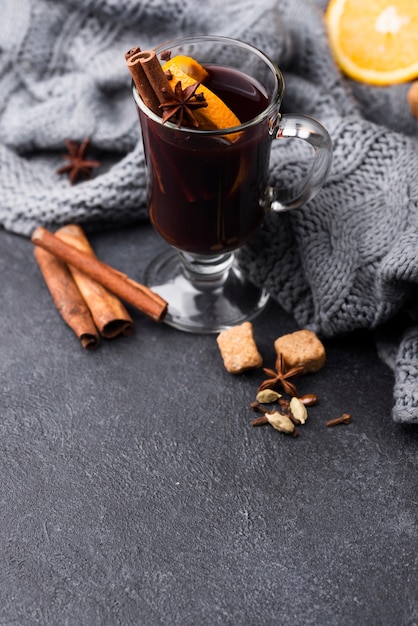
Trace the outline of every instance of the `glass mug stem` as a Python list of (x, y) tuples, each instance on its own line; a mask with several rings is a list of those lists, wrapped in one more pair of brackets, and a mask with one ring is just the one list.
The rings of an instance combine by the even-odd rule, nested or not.
[(233, 253), (228, 253), (214, 256), (200, 255), (194, 255), (180, 250), (179, 254), (182, 263), (185, 277), (190, 281), (194, 288), (204, 291), (217, 289), (223, 285), (227, 279), (232, 265), (234, 261), (234, 257)]

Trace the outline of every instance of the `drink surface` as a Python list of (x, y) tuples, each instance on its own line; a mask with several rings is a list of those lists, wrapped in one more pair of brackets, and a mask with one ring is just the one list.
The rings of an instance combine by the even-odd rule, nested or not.
[[(268, 131), (268, 120), (252, 125), (230, 138), (221, 135), (213, 136), (203, 131), (199, 133), (188, 132), (155, 122), (140, 111), (142, 131), (148, 170), (148, 202), (150, 219), (156, 229), (170, 244), (184, 251), (206, 255), (221, 253), (238, 248), (252, 235), (262, 220), (264, 211), (262, 200), (265, 192), (271, 141)], [(214, 92), (233, 110), (244, 124), (264, 111), (268, 105), (268, 98), (261, 85), (242, 72), (235, 69), (208, 64), (209, 78), (205, 84)]]
[(220, 97), (227, 106), (235, 113), (242, 123), (246, 122), (254, 118), (266, 109), (269, 103), (269, 98), (261, 84), (239, 70), (221, 66), (217, 66), (210, 64), (206, 64), (205, 67), (209, 74), (209, 78), (205, 81), (205, 85)]

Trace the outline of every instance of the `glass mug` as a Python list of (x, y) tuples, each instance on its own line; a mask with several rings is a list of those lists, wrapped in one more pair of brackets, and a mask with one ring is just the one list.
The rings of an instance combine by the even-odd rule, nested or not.
[[(191, 56), (209, 71), (209, 79), (205, 85), (219, 96), (239, 118), (241, 125), (226, 129), (204, 130), (179, 126), (171, 120), (163, 124), (160, 117), (147, 108), (133, 84), (133, 95), (139, 113), (147, 171), (147, 198), (150, 221), (157, 231), (171, 246), (151, 262), (144, 275), (144, 282), (168, 302), (167, 324), (182, 330), (199, 333), (214, 333), (251, 319), (263, 309), (268, 300), (268, 294), (248, 281), (240, 269), (236, 251), (253, 236), (268, 210), (283, 211), (300, 207), (317, 193), (326, 180), (332, 162), (332, 146), (329, 134), (318, 121), (303, 115), (279, 114), (284, 91), (284, 81), (280, 70), (263, 52), (241, 41), (217, 36), (199, 36), (173, 40), (154, 49), (158, 57), (169, 49), (172, 58), (178, 55)], [(312, 163), (309, 171), (289, 188), (273, 189), (268, 185), (269, 163), (272, 142), (276, 138), (297, 138), (307, 142), (313, 149)]]

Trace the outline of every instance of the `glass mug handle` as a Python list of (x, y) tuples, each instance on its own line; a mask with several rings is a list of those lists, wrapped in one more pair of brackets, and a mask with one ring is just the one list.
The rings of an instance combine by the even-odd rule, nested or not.
[(326, 180), (332, 163), (332, 142), (328, 131), (316, 120), (304, 115), (285, 114), (280, 116), (274, 127), (275, 139), (294, 138), (300, 139), (310, 144), (314, 151), (312, 164), (310, 169), (304, 177), (293, 185), (284, 189), (277, 188), (271, 188), (271, 210), (277, 212), (287, 211), (299, 207), (314, 197), (321, 188)]

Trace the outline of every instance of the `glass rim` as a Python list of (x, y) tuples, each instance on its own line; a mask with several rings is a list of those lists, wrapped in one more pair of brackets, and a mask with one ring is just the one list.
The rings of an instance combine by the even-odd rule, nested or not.
[(132, 79), (133, 96), (137, 105), (148, 117), (162, 126), (170, 128), (177, 131), (195, 135), (216, 136), (226, 135), (240, 132), (255, 125), (273, 115), (277, 110), (277, 103), (280, 104), (284, 91), (284, 80), (283, 75), (277, 64), (269, 58), (266, 54), (256, 47), (240, 40), (222, 36), (212, 35), (199, 35), (197, 36), (182, 37), (166, 41), (153, 48), (157, 56), (163, 51), (182, 44), (186, 44), (197, 43), (202, 40), (211, 41), (222, 43), (228, 43), (242, 48), (247, 49), (264, 61), (275, 77), (275, 88), (269, 104), (263, 111), (253, 118), (243, 123), (233, 127), (218, 129), (209, 129), (205, 130), (181, 126), (180, 128), (174, 123), (168, 121), (162, 124), (162, 118), (156, 114), (146, 106), (139, 94)]

